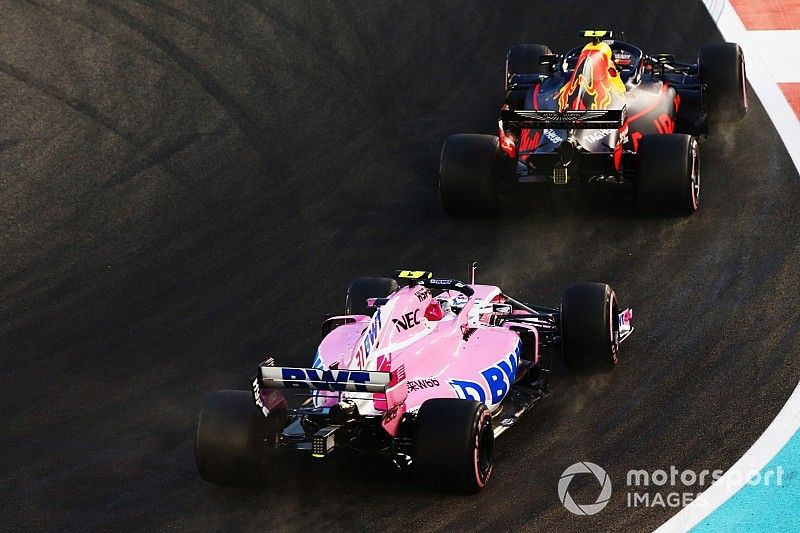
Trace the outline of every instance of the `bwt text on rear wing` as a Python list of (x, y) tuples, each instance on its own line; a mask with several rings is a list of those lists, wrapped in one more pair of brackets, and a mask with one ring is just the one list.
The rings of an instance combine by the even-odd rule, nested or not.
[(259, 374), (261, 385), (267, 388), (319, 390), (327, 391), (346, 392), (385, 393), (390, 387), (391, 373), (374, 371), (358, 370), (326, 370), (310, 368), (300, 368), (265, 366), (261, 366)]
[(502, 110), (501, 115), (502, 124), (507, 127), (514, 126), (523, 129), (615, 129), (620, 128), (624, 125), (626, 118), (626, 107), (618, 110), (603, 110), (569, 111), (562, 112), (542, 110)]

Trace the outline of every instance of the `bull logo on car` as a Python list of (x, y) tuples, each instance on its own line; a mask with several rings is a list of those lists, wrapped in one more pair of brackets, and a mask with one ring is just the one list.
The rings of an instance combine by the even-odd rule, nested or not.
[(560, 113), (569, 109), (580, 110), (590, 109), (595, 110), (607, 109), (611, 103), (614, 96), (621, 97), (625, 95), (625, 86), (620, 77), (612, 58), (612, 51), (608, 44), (601, 42), (587, 44), (582, 50), (577, 60), (575, 68), (569, 80), (560, 90), (558, 94), (558, 109)]

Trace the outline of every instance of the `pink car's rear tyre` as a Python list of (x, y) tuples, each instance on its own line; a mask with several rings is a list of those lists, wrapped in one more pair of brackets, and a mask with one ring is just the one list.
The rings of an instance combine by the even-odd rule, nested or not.
[(285, 418), (285, 411), (271, 412), (269, 418), (265, 418), (255, 407), (252, 391), (221, 390), (212, 392), (205, 398), (198, 421), (195, 439), (195, 460), (201, 478), (210, 483), (227, 486), (238, 486), (265, 483), (270, 449), (275, 446), (277, 432), (281, 431), (281, 423)]
[(376, 310), (367, 305), (367, 298), (382, 298), (389, 295), (398, 289), (398, 285), (396, 281), (390, 278), (374, 277), (367, 277), (354, 280), (350, 285), (347, 292), (345, 307), (345, 315), (365, 315), (372, 316)]
[(421, 479), (436, 488), (463, 493), (475, 493), (483, 488), (491, 475), (494, 445), (494, 437), (491, 414), (486, 406), (481, 402), (451, 398), (437, 398), (425, 401), (420, 408), (417, 417), (414, 464), (415, 471)]

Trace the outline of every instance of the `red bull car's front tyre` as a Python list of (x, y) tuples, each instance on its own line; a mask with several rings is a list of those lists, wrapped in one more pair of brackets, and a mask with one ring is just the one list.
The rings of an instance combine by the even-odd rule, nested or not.
[(442, 204), (448, 214), (459, 217), (482, 217), (494, 215), (498, 207), (497, 178), (501, 155), (498, 137), (484, 134), (455, 134), (447, 137), (443, 146), (440, 159), (439, 180), (439, 191)]
[(548, 65), (542, 65), (540, 57), (553, 54), (548, 45), (538, 44), (518, 44), (509, 49), (506, 57), (505, 70), (505, 87), (507, 94), (507, 103), (513, 108), (523, 108), (530, 87), (524, 83), (518, 83), (524, 80), (529, 82), (531, 77), (536, 77), (549, 74), (550, 70)]
[(746, 75), (744, 55), (740, 46), (735, 43), (711, 43), (700, 47), (698, 55), (699, 82), (706, 86), (706, 95), (709, 120), (712, 124), (721, 124), (733, 122), (740, 120), (745, 116), (748, 106), (747, 99)]
[(515, 75), (532, 75), (549, 74), (549, 67), (541, 63), (540, 58), (544, 55), (548, 55), (553, 53), (548, 45), (540, 44), (518, 44), (509, 49), (506, 58), (506, 83)]

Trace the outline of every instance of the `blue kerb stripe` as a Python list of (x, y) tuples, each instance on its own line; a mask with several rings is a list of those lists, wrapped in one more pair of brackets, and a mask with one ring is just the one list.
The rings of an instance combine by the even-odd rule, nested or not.
[[(795, 433), (787, 443), (761, 471), (762, 478), (769, 471), (773, 472), (769, 486), (762, 482), (757, 485), (746, 485), (695, 527), (691, 532), (742, 532), (763, 531), (800, 532), (800, 431)], [(781, 485), (777, 485), (776, 478), (780, 466), (782, 471)]]

